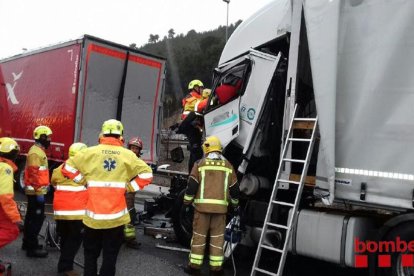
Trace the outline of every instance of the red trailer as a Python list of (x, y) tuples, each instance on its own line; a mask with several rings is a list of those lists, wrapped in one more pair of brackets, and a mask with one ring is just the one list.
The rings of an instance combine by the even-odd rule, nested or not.
[(158, 128), (162, 118), (160, 102), (164, 86), (166, 59), (152, 55), (124, 46), (87, 35), (79, 39), (14, 56), (0, 61), (0, 68), (3, 75), (0, 98), (0, 130), (2, 136), (10, 136), (17, 140), (22, 149), (21, 152), (20, 165), (24, 164), (24, 157), (33, 143), (33, 129), (39, 125), (48, 125), (53, 131), (51, 147), (46, 151), (50, 161), (54, 162), (50, 168), (68, 158), (68, 148), (74, 142), (80, 141), (90, 145), (96, 145), (103, 121), (114, 118), (122, 121), (124, 125), (124, 137), (125, 141), (134, 136), (141, 136), (144, 143), (143, 158), (148, 163), (157, 164), (159, 148)]

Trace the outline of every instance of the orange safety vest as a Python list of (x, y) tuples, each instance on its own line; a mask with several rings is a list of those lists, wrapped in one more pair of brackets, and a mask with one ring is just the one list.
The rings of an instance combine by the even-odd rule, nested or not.
[(183, 111), (181, 118), (183, 121), (189, 113), (196, 110), (195, 109), (196, 105), (202, 100), (203, 100), (203, 96), (196, 92), (191, 91), (182, 101)]
[(124, 225), (130, 222), (130, 218), (125, 199), (125, 192), (134, 192), (142, 189), (152, 181), (152, 170), (145, 162), (140, 159), (131, 151), (122, 147), (122, 142), (118, 139), (110, 137), (105, 137), (100, 140), (99, 145), (85, 149), (74, 156), (67, 160), (61, 171), (63, 175), (72, 179), (81, 186), (80, 182), (84, 177), (87, 183), (88, 197), (86, 212), (82, 222), (89, 227), (95, 229), (106, 229)]
[(13, 186), (13, 179), (14, 174), (17, 170), (16, 165), (11, 161), (7, 159), (0, 157), (0, 223), (7, 221), (13, 223), (21, 221), (21, 219), (16, 203), (13, 198), (14, 197)]
[(84, 216), (88, 198), (88, 194), (87, 190), (85, 186), (80, 186), (76, 183), (70, 179), (64, 177), (61, 171), (63, 164), (58, 167), (59, 168), (54, 169), (51, 180), (51, 184), (55, 187), (53, 203), (54, 215), (54, 219), (69, 220), (81, 220)]
[(47, 193), (47, 187), (49, 184), (49, 177), (48, 160), (45, 152), (43, 147), (39, 146), (38, 144), (34, 144), (30, 149), (27, 156), (26, 165), (24, 174), (25, 192), (28, 195), (38, 195)]

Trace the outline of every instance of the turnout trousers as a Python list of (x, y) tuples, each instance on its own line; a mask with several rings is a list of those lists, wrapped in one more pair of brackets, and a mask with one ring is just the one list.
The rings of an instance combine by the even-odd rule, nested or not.
[(123, 225), (114, 228), (104, 229), (94, 229), (84, 225), (85, 230), (84, 235), (84, 257), (85, 259), (84, 276), (97, 276), (97, 260), (102, 250), (103, 255), (102, 264), (99, 272), (99, 276), (114, 276), (116, 271), (116, 262), (119, 251), (124, 239)]
[(61, 251), (58, 263), (58, 272), (62, 272), (69, 271), (73, 270), (74, 259), (80, 247), (83, 240), (83, 232), (82, 234), (83, 225), (82, 220), (56, 220), (57, 231), (61, 239), (60, 241)]
[(194, 212), (193, 229), (193, 234), (191, 244), (191, 252), (189, 258), (189, 266), (195, 269), (200, 269), (203, 262), (205, 249), (207, 240), (209, 236), (209, 263), (211, 271), (217, 271), (221, 270), (224, 258), (223, 248), (224, 240), (224, 235), (226, 224), (226, 214), (206, 213), (202, 213), (195, 210)]
[(27, 195), (28, 202), (24, 225), (23, 249), (24, 247), (28, 250), (34, 250), (39, 247), (38, 236), (43, 224), (45, 216), (44, 213), (45, 204), (44, 201), (39, 202), (36, 195)]

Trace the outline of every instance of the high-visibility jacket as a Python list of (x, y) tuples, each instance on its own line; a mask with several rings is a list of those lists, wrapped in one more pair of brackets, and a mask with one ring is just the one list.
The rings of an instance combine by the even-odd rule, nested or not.
[(196, 105), (198, 105), (203, 99), (202, 95), (199, 94), (199, 93), (192, 91), (182, 100), (183, 113), (182, 114), (181, 119), (184, 120), (187, 115), (191, 112), (194, 112), (195, 110)]
[(72, 180), (68, 178), (64, 177), (61, 171), (63, 164), (61, 164), (58, 168), (54, 169), (52, 174), (51, 183), (54, 187), (55, 191), (54, 192), (53, 206), (54, 212), (54, 218), (62, 220), (82, 220), (85, 214), (88, 195), (86, 187), (80, 185)]
[(83, 150), (67, 160), (65, 164), (62, 168), (62, 174), (78, 183), (85, 177), (88, 193), (88, 198), (85, 217), (83, 219), (83, 223), (89, 227), (95, 229), (105, 229), (117, 227), (126, 224), (130, 222), (130, 217), (126, 206), (125, 195), (126, 191), (133, 192), (142, 189), (152, 181), (152, 170), (145, 162), (140, 159), (131, 151), (122, 147), (122, 142), (118, 139), (110, 137), (105, 137), (100, 140), (100, 144)]
[(47, 188), (49, 184), (49, 177), (48, 160), (44, 148), (37, 144), (34, 144), (30, 149), (27, 156), (26, 165), (24, 174), (25, 192), (28, 195), (41, 195), (47, 193)]
[(13, 198), (14, 196), (13, 188), (14, 178), (14, 174), (17, 170), (16, 165), (11, 161), (7, 159), (0, 157), (0, 223), (5, 221), (13, 223), (20, 222), (21, 219), (16, 203)]
[(210, 159), (211, 154), (197, 162), (194, 166), (190, 175), (186, 192), (183, 200), (187, 203), (193, 201), (197, 211), (204, 213), (227, 213), (227, 207), (230, 200), (233, 205), (238, 205), (239, 188), (237, 181), (237, 177), (233, 167), (222, 155), (217, 153), (217, 159)]

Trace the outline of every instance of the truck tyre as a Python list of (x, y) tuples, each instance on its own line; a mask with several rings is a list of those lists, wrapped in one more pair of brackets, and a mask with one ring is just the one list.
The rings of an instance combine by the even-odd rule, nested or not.
[(17, 164), (18, 170), (16, 174), (15, 172), (15, 189), (23, 193), (24, 193), (24, 186), (25, 188), (24, 179), (24, 172), (26, 163), (26, 159), (21, 159), (16, 162)]
[(193, 206), (189, 206), (189, 212), (186, 211), (186, 207), (183, 203), (184, 193), (185, 195), (185, 190), (182, 190), (179, 194), (174, 204), (172, 212), (172, 218), (173, 226), (176, 237), (180, 244), (184, 246), (189, 247), (191, 242), (192, 234), (192, 224), (193, 220), (194, 210)]
[[(376, 276), (410, 276), (414, 275), (414, 267), (411, 266), (405, 267), (402, 266), (402, 254), (414, 254), (408, 250), (403, 253), (396, 252), (391, 254), (391, 268), (378, 268), (378, 262), (376, 262)], [(385, 241), (396, 241), (396, 238), (399, 237), (401, 241), (406, 241), (407, 243), (414, 240), (414, 222), (405, 222), (391, 230), (382, 240)]]

